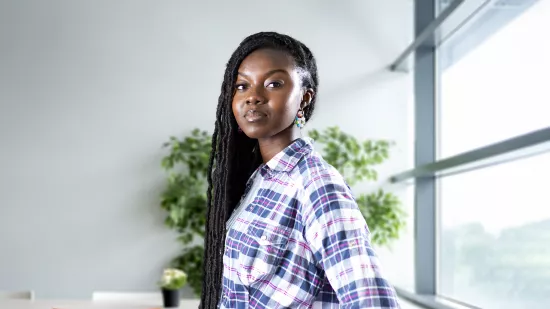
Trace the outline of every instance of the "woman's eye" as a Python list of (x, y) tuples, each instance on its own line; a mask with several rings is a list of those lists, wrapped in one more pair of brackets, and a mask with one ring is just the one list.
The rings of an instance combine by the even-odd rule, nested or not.
[(276, 82), (270, 82), (267, 87), (270, 88), (278, 88), (282, 86), (282, 83), (280, 82), (274, 81)]
[(246, 85), (244, 84), (237, 84), (235, 87), (236, 90), (244, 90), (246, 87)]

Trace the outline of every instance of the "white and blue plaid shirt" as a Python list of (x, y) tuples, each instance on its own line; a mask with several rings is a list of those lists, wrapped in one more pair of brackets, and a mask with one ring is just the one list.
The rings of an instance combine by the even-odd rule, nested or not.
[(228, 222), (224, 256), (223, 288), (219, 308), (293, 308), (362, 308), (381, 309), (400, 308), (395, 291), (381, 273), (378, 259), (370, 244), (368, 227), (343, 177), (318, 154), (313, 149), (312, 141), (304, 137), (295, 141), (267, 163), (261, 165), (251, 177), (239, 209)]

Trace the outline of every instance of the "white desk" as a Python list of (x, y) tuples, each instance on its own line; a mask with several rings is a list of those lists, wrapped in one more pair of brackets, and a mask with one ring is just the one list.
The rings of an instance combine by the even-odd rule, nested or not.
[[(118, 304), (101, 302), (85, 301), (67, 301), (45, 300), (36, 300), (32, 301), (26, 300), (0, 300), (0, 309), (50, 309), (54, 308), (59, 309), (161, 309), (162, 307), (154, 303), (151, 304), (147, 303), (136, 304), (120, 303)], [(199, 305), (199, 300), (182, 300), (179, 309), (197, 309)], [(404, 301), (406, 300), (401, 300), (403, 309), (419, 309), (421, 308)]]
[[(163, 308), (161, 303), (154, 303), (143, 302), (134, 304), (127, 302), (114, 303), (102, 302), (88, 300), (78, 301), (70, 300), (66, 301), (60, 300), (0, 300), (0, 309), (159, 309)], [(179, 309), (196, 309), (199, 305), (200, 300), (181, 300)]]

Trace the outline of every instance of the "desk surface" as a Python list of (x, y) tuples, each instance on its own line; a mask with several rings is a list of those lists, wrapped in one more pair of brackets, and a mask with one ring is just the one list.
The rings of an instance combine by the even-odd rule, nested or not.
[[(162, 305), (154, 302), (150, 303), (141, 301), (136, 303), (126, 302), (105, 302), (93, 301), (57, 300), (0, 300), (0, 309), (159, 309), (163, 308)], [(199, 305), (199, 300), (181, 300), (179, 308), (186, 309), (196, 309)]]

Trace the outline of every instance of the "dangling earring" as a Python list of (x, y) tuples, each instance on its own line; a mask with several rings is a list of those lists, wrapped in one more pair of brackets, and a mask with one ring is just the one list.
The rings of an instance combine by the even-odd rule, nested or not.
[(244, 133), (243, 132), (240, 126), (238, 128), (238, 132), (240, 133)]
[(303, 110), (301, 107), (297, 113), (295, 120), (295, 123), (298, 128), (302, 128), (304, 127), (306, 123), (306, 119), (305, 119)]

